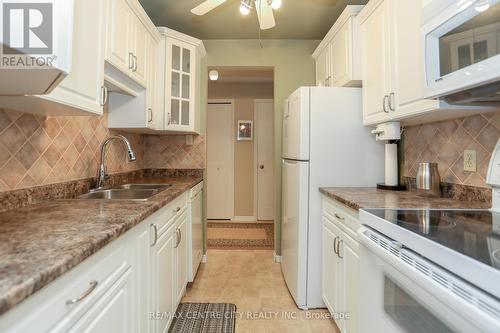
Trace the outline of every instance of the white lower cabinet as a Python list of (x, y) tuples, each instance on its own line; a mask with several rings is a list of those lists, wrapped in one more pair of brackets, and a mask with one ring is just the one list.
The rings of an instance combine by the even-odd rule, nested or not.
[(188, 222), (187, 213), (185, 210), (180, 216), (176, 223), (177, 228), (176, 231), (177, 238), (176, 238), (174, 255), (175, 261), (176, 283), (176, 290), (175, 288), (176, 296), (176, 304), (180, 303), (181, 300), (186, 290), (186, 286), (188, 281), (187, 277), (188, 269), (188, 250), (187, 246), (188, 244), (186, 236), (187, 236), (187, 226)]
[(0, 316), (0, 332), (18, 333), (31, 332), (58, 332), (126, 333), (145, 332), (164, 333), (168, 331), (174, 313), (185, 292), (188, 278), (188, 211), (187, 207), (188, 191), (111, 243), (13, 309)]
[(360, 225), (357, 217), (357, 213), (336, 203), (326, 197), (323, 201), (323, 230), (322, 277), (323, 299), (328, 309), (333, 316), (337, 325), (342, 333), (357, 333), (358, 291), (359, 251), (359, 244), (356, 238), (356, 232)]
[(94, 306), (68, 331), (73, 333), (80, 332), (94, 333), (105, 332), (115, 332), (134, 333), (133, 324), (133, 289), (132, 272), (129, 270), (120, 277), (120, 278)]
[(175, 246), (176, 239), (174, 231), (176, 226), (172, 225), (164, 234), (159, 236), (157, 242), (152, 248), (151, 256), (152, 268), (150, 297), (152, 301), (151, 311), (155, 314), (152, 324), (152, 328), (151, 332), (156, 332), (160, 333), (167, 332), (172, 319), (172, 315), (176, 309), (175, 307), (177, 302), (174, 303), (177, 287), (175, 281)]

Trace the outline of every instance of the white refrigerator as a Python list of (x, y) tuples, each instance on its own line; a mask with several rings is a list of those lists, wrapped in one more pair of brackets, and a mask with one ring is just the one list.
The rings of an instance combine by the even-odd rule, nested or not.
[(360, 88), (302, 87), (293, 93), (285, 102), (285, 108), (283, 116), (282, 205), (282, 257), (281, 268), (289, 290), (299, 308), (303, 309), (325, 307), (322, 298), (322, 247), (322, 207), (319, 187), (373, 187), (384, 179), (384, 144), (377, 143), (370, 129), (362, 125), (362, 92)]

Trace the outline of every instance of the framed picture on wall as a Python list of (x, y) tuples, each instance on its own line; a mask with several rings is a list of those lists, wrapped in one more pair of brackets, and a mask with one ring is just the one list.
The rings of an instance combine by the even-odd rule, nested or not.
[(253, 121), (249, 120), (238, 120), (237, 136), (237, 140), (240, 141), (249, 141), (253, 140)]

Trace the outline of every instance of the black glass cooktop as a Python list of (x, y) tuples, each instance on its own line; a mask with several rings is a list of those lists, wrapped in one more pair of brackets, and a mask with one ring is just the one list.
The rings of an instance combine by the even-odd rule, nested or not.
[(500, 213), (495, 213), (488, 210), (408, 210), (386, 209), (369, 209), (368, 212), (400, 227), (413, 232), (458, 252), (475, 259), (495, 268), (500, 270)]

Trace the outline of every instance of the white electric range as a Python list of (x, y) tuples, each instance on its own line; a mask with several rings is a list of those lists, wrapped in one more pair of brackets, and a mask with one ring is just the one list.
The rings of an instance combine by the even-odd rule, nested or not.
[(489, 210), (371, 209), (360, 211), (361, 228), (358, 233), (361, 242), (360, 261), (360, 319), (360, 332), (373, 332), (375, 326), (377, 332), (441, 333), (448, 332), (500, 332), (500, 139), (491, 160), (488, 181), (493, 187), (493, 208)]

